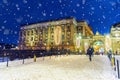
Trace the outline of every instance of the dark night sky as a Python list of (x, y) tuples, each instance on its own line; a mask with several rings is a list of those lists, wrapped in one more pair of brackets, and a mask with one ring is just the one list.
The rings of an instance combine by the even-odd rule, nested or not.
[(112, 24), (119, 22), (120, 22), (120, 0), (0, 0), (0, 43), (18, 43), (18, 39), (20, 27), (20, 25), (34, 23), (43, 21), (48, 20), (60, 19), (62, 16), (62, 18), (69, 17), (71, 16), (76, 18), (78, 20), (85, 20), (89, 23), (92, 28), (94, 32), (98, 31), (102, 34), (106, 34), (110, 32), (110, 28)]

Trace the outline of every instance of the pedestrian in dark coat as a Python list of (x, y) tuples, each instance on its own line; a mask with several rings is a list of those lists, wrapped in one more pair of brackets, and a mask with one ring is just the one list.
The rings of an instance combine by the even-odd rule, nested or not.
[(110, 49), (107, 54), (110, 61), (111, 61), (112, 55), (112, 51)]
[(94, 51), (93, 47), (89, 47), (87, 50), (87, 55), (89, 55), (89, 60), (92, 61), (92, 56)]

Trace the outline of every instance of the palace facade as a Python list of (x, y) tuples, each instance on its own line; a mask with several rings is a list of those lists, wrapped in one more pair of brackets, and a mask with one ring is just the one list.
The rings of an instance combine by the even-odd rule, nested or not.
[(79, 52), (86, 53), (87, 49), (90, 45), (93, 45), (95, 52), (95, 53), (98, 52), (104, 51), (104, 53), (108, 53), (106, 52), (111, 49), (114, 53), (117, 51), (119, 55), (120, 51), (120, 24), (116, 24), (111, 27), (111, 30), (109, 35), (102, 35), (98, 33), (100, 32), (96, 32), (95, 36), (90, 26), (88, 25), (86, 21), (78, 21), (74, 18), (69, 18), (67, 19), (56, 20), (52, 21), (42, 22), (34, 24), (22, 26), (20, 31), (19, 44), (19, 49), (22, 50), (44, 50), (48, 51), (53, 50), (61, 50), (61, 51), (65, 50), (73, 52)]
[[(60, 50), (62, 49), (67, 50), (74, 51), (76, 50), (76, 46), (80, 47), (80, 43), (79, 39), (83, 37), (92, 36), (93, 36), (93, 34), (92, 30), (85, 21), (79, 21), (79, 22), (77, 21), (73, 18), (68, 18), (70, 19), (54, 20), (56, 21), (43, 22), (29, 25), (23, 26), (21, 28), (19, 40), (19, 49), (23, 49), (22, 50), (26, 49), (30, 49), (37, 50), (35, 49), (44, 50), (48, 50), (55, 49)], [(75, 41), (78, 40), (77, 42)]]

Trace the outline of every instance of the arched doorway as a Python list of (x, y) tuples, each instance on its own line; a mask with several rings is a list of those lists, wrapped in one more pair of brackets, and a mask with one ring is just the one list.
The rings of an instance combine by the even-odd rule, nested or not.
[(98, 41), (94, 41), (93, 44), (95, 54), (105, 53), (104, 52), (104, 42), (100, 40), (96, 40)]

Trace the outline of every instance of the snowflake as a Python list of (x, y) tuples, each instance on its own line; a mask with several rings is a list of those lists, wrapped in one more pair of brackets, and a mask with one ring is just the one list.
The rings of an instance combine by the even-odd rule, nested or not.
[(6, 20), (2, 23), (7, 23), (7, 20)]
[(19, 40), (17, 40), (17, 43), (19, 43)]
[(116, 6), (116, 2), (110, 2), (111, 6)]
[(6, 37), (7, 40), (10, 38)]
[(98, 18), (98, 22), (99, 21), (102, 19)]
[(101, 21), (101, 25), (103, 22), (104, 21)]
[(84, 12), (82, 15), (83, 16), (85, 16)]
[(23, 0), (23, 3), (26, 4), (27, 2), (27, 0)]
[(18, 26), (15, 27), (18, 28)]
[(32, 15), (30, 18), (31, 19), (33, 19)]
[(83, 9), (84, 9), (83, 5), (82, 8)]
[(4, 5), (5, 4), (8, 4), (8, 1), (7, 0), (3, 0)]
[(54, 4), (54, 1), (50, 2), (53, 4)]
[(18, 6), (17, 10), (19, 11), (20, 9)]
[(27, 17), (30, 17), (29, 13), (28, 15), (27, 13)]
[(18, 9), (19, 5), (18, 4), (15, 5)]
[(52, 16), (52, 14), (49, 15)]
[(120, 16), (120, 14), (117, 14), (116, 17)]
[(106, 29), (105, 25), (104, 28), (105, 29)]
[(39, 3), (38, 6), (41, 7), (42, 5), (43, 4)]
[(16, 16), (16, 13), (12, 14), (15, 16)]
[(41, 15), (46, 16), (46, 13), (44, 12), (41, 13), (43, 14)]
[(86, 2), (86, 0), (82, 0), (82, 4), (85, 4)]
[(30, 7), (29, 5), (28, 9), (32, 8)]
[(5, 40), (1, 39), (2, 42)]
[(17, 31), (14, 31), (14, 34), (17, 34)]
[(77, 3), (76, 6), (79, 7), (80, 7), (80, 4)]
[(99, 8), (102, 9), (102, 6), (100, 4)]
[(59, 3), (62, 3), (62, 0), (59, 0)]
[(16, 20), (19, 24), (23, 19), (24, 18), (20, 17), (16, 19)]
[(15, 5), (18, 11), (20, 10), (19, 5), (17, 4)]
[(76, 11), (77, 10), (73, 9), (73, 12), (76, 13)]
[(87, 14), (92, 15), (93, 15), (93, 12), (90, 12)]
[(9, 9), (6, 9), (7, 12)]
[(117, 0), (117, 3), (120, 3), (120, 0)]
[(106, 18), (103, 14), (103, 17), (102, 15), (103, 19), (107, 19)]
[(114, 11), (114, 8), (112, 8), (112, 11)]
[(60, 12), (61, 16), (63, 13), (64, 12)]
[(10, 30), (6, 29), (4, 31), (4, 35), (8, 35)]
[(95, 10), (95, 8), (93, 7), (91, 7), (91, 10)]
[(54, 13), (54, 11), (51, 11), (51, 13)]
[(1, 29), (5, 29), (5, 26), (2, 26)]

